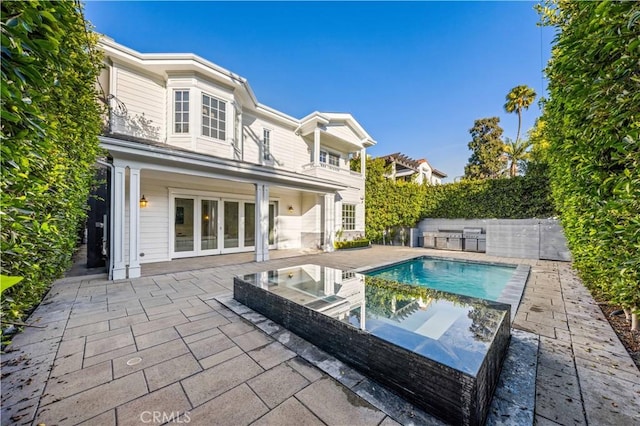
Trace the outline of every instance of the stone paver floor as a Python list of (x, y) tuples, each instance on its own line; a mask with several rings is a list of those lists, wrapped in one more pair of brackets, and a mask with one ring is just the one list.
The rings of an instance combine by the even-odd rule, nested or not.
[[(29, 328), (14, 338), (9, 353), (2, 355), (2, 424), (62, 424), (113, 425), (176, 423), (236, 425), (247, 424), (276, 425), (296, 424), (363, 425), (392, 425), (396, 422), (329, 375), (312, 366), (263, 331), (214, 300), (231, 294), (233, 276), (310, 262), (349, 270), (427, 254), (531, 264), (532, 270), (513, 327), (539, 335), (535, 401), (535, 423), (543, 425), (564, 424), (640, 424), (640, 374), (599, 309), (567, 263), (495, 258), (480, 254), (435, 251), (395, 247), (376, 247), (372, 249), (292, 257), (291, 253), (265, 263), (236, 263), (232, 258), (208, 264), (206, 258), (195, 259), (191, 270), (188, 262), (181, 262), (177, 272), (157, 271), (167, 265), (143, 265), (143, 278), (110, 282), (95, 276), (66, 278), (56, 282), (47, 297), (27, 321), (41, 328)], [(492, 418), (491, 423), (521, 424), (516, 412), (513, 417)]]

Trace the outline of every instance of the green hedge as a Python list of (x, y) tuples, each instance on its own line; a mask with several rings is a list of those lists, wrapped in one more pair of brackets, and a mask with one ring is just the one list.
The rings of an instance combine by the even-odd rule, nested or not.
[(2, 141), (0, 196), (1, 200), (1, 274), (25, 277), (21, 282), (2, 294), (2, 321), (20, 320), (29, 309), (38, 303), (53, 281), (63, 273), (69, 265), (76, 244), (79, 225), (83, 222), (88, 194), (93, 174), (92, 169), (99, 151), (97, 137), (102, 127), (101, 110), (97, 102), (95, 84), (102, 62), (101, 56), (94, 50), (98, 38), (88, 30), (77, 2), (31, 1), (27, 2), (3, 1), (2, 6), (2, 64), (1, 101), (2, 123), (0, 134)]
[(544, 135), (550, 144), (548, 151), (553, 193), (576, 268), (585, 284), (607, 296), (609, 300), (627, 308), (640, 307), (640, 66), (640, 8), (637, 2), (561, 2), (547, 4), (540, 8), (544, 22), (559, 29), (549, 66), (546, 71), (549, 81), (549, 98), (545, 105), (543, 119), (546, 123)]
[(346, 249), (355, 248), (366, 247), (370, 246), (370, 243), (369, 239), (363, 238), (365, 239), (361, 239), (350, 241), (338, 241), (334, 242), (334, 247), (337, 249)]
[(511, 219), (530, 218), (544, 218), (555, 215), (548, 178), (541, 174), (529, 176), (510, 178), (464, 181), (443, 185), (427, 187), (423, 218), (507, 218)]

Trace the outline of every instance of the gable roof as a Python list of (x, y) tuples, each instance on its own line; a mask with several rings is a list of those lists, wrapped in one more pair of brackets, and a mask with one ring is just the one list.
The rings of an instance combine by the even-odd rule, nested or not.
[(399, 152), (391, 154), (389, 154), (378, 158), (381, 158), (388, 162), (394, 162), (406, 168), (413, 170), (417, 172), (420, 166), (420, 164), (425, 163), (429, 166), (433, 174), (443, 178), (447, 177), (447, 174), (432, 167), (430, 163), (426, 159), (422, 159), (416, 160), (405, 155)]

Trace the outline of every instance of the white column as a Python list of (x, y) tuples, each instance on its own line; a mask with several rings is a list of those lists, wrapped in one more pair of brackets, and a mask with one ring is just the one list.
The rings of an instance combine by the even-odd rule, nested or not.
[(124, 227), (125, 219), (125, 167), (114, 165), (113, 186), (113, 209), (112, 207), (113, 215), (112, 221), (113, 233), (113, 239), (110, 243), (112, 247), (111, 271), (110, 275), (113, 280), (126, 279), (126, 269), (124, 247), (124, 237), (125, 231)]
[(255, 196), (255, 246), (256, 262), (260, 262), (269, 260), (269, 186), (265, 184), (255, 184), (256, 191)]
[(366, 152), (365, 148), (363, 148), (360, 150), (361, 170), (361, 174), (364, 178), (366, 171)]
[(140, 251), (140, 206), (139, 201), (141, 196), (140, 191), (140, 169), (130, 168), (129, 179), (129, 252), (129, 259), (128, 278), (137, 278), (141, 276), (141, 272), (139, 255)]
[(334, 251), (335, 230), (335, 194), (332, 193), (324, 195), (324, 212), (325, 216), (324, 225), (324, 252), (330, 252)]
[(316, 127), (314, 130), (314, 138), (313, 159), (313, 164), (314, 166), (318, 166), (320, 162), (320, 128)]

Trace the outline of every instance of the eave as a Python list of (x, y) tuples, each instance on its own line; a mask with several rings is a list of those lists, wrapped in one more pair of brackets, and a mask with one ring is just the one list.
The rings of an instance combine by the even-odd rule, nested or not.
[(224, 159), (219, 157), (182, 150), (166, 145), (150, 142), (142, 142), (120, 139), (109, 136), (99, 136), (101, 147), (107, 150), (116, 163), (128, 164), (145, 168), (170, 172), (195, 175), (246, 183), (263, 183), (295, 189), (319, 193), (331, 193), (349, 188), (349, 186), (334, 181), (251, 163)]

